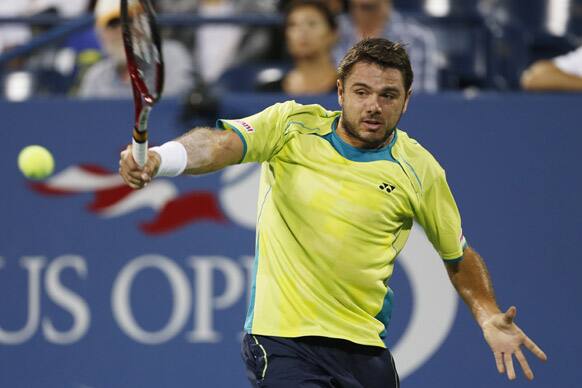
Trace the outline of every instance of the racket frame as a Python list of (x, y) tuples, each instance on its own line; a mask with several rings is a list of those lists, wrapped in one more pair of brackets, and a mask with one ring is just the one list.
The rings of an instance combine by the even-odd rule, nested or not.
[(128, 0), (120, 0), (121, 21), (123, 42), (127, 61), (127, 67), (131, 82), (134, 100), (135, 114), (135, 122), (133, 131), (132, 150), (133, 158), (142, 168), (147, 161), (148, 139), (148, 125), (149, 115), (154, 104), (158, 102), (161, 97), (164, 81), (164, 64), (161, 47), (161, 39), (155, 16), (155, 12), (149, 0), (138, 0), (146, 17), (150, 29), (152, 41), (156, 48), (158, 59), (155, 63), (155, 81), (154, 90), (149, 90), (146, 83), (142, 77), (133, 48), (134, 43), (130, 27), (131, 19)]

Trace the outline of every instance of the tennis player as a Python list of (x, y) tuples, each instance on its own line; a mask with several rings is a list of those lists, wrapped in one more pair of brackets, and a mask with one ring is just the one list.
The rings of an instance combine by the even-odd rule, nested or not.
[(388, 285), (396, 256), (403, 248), (415, 220), (423, 227), (430, 241), (441, 256), (453, 284), (473, 314), (493, 352), (498, 370), (513, 380), (516, 376), (513, 360), (514, 356), (529, 380), (534, 376), (521, 350), (523, 346), (545, 361), (547, 356), (514, 322), (515, 306), (502, 313), (496, 302), (490, 278), (482, 258), (468, 245), (461, 228), (461, 219), (443, 170), (431, 154), (397, 125), (410, 100), (413, 75), (408, 55), (401, 45), (379, 38), (360, 41), (345, 55), (338, 68), (338, 97), (342, 111), (329, 111), (318, 105), (301, 105), (292, 101), (276, 104), (252, 116), (236, 120), (219, 120), (216, 128), (196, 128), (176, 140), (150, 150), (148, 162), (142, 171), (133, 160), (129, 148), (121, 154), (120, 174), (132, 188), (143, 188), (153, 177), (208, 173), (236, 163), (262, 162), (253, 283), (242, 348), (242, 353), (251, 383), (259, 387), (399, 387), (398, 375), (391, 355), (382, 340), (391, 314), (392, 292)]

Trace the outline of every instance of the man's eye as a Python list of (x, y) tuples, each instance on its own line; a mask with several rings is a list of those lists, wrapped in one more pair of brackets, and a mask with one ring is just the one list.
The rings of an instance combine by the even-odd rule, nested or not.
[(366, 94), (365, 91), (361, 90), (357, 90), (355, 93), (360, 96), (362, 96)]

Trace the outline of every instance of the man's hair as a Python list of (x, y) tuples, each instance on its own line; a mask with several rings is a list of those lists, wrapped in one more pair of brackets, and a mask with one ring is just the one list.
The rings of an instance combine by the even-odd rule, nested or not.
[(404, 82), (405, 91), (410, 90), (413, 80), (413, 73), (409, 57), (403, 45), (383, 38), (367, 38), (362, 40), (352, 47), (346, 54), (341, 61), (338, 67), (338, 77), (344, 85), (355, 64), (363, 62), (377, 65), (382, 68), (394, 68), (401, 72)]
[(324, 18), (326, 22), (331, 30), (337, 30), (337, 22), (335, 16), (326, 4), (321, 0), (294, 0), (285, 5), (283, 10), (284, 16), (284, 25), (287, 26), (289, 17), (292, 12), (299, 8), (306, 7), (311, 7), (316, 9)]

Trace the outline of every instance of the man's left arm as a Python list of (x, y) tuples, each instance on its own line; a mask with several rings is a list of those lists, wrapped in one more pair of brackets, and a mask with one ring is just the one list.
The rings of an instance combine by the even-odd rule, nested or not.
[(450, 279), (455, 288), (470, 310), (482, 330), (486, 340), (493, 352), (499, 373), (507, 373), (508, 378), (512, 380), (516, 378), (512, 356), (515, 356), (528, 379), (533, 379), (534, 375), (521, 349), (522, 344), (541, 360), (546, 361), (548, 356), (514, 323), (516, 309), (513, 305), (506, 312), (502, 312), (497, 305), (491, 280), (486, 265), (478, 253), (467, 245), (463, 251), (463, 260), (456, 262), (449, 262), (445, 264)]

